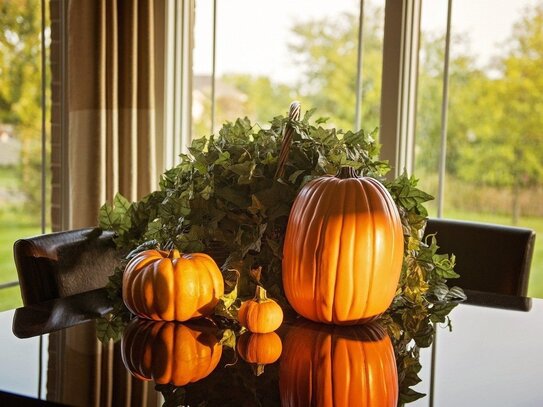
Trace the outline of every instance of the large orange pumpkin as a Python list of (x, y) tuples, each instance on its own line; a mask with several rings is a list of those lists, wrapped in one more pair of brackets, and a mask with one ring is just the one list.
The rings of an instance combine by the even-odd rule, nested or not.
[(292, 326), (286, 336), (280, 363), (279, 386), (282, 407), (313, 406), (333, 406), (338, 407), (363, 406), (396, 407), (398, 399), (398, 378), (393, 346), (388, 336), (381, 326), (375, 322), (360, 326), (340, 326), (320, 325), (308, 321)]
[(153, 380), (158, 384), (172, 384), (176, 386), (183, 386), (207, 377), (216, 367), (222, 355), (222, 346), (217, 338), (217, 328), (211, 321), (201, 320), (184, 324), (175, 322), (155, 321), (137, 319), (129, 324), (124, 333), (121, 346), (123, 363), (131, 373), (142, 380)]
[(130, 311), (138, 316), (155, 320), (176, 321), (186, 321), (193, 318), (210, 315), (224, 292), (224, 283), (222, 275), (213, 259), (206, 254), (201, 253), (185, 254), (181, 255), (178, 250), (165, 251), (159, 250), (147, 250), (138, 254), (128, 263), (123, 276), (123, 288), (122, 292), (124, 303)]
[(355, 324), (367, 322), (379, 316), (388, 308), (395, 294), (401, 271), (403, 256), (403, 234), (399, 212), (392, 198), (384, 186), (375, 179), (367, 177), (358, 178), (353, 169), (348, 167), (342, 169), (337, 176), (320, 177), (309, 182), (303, 187), (294, 202), (288, 221), (283, 250), (283, 268), (282, 273), (284, 289), (288, 301), (299, 314), (313, 321), (336, 324)]

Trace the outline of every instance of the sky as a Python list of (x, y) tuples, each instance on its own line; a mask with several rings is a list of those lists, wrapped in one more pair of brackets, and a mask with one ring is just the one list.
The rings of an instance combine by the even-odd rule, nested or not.
[[(332, 18), (342, 12), (349, 10), (358, 10), (360, 0), (276, 0), (272, 1), (234, 0), (217, 0), (217, 63), (216, 67), (218, 75), (234, 72), (266, 75), (279, 82), (292, 82), (297, 78), (298, 70), (293, 64), (286, 45), (291, 40), (290, 29), (294, 23), (319, 18)], [(453, 10), (452, 19), (453, 33), (469, 33), (471, 51), (479, 56), (478, 62), (482, 65), (486, 64), (497, 49), (507, 38), (510, 34), (513, 23), (517, 20), (526, 6), (535, 4), (538, 0), (453, 0)], [(211, 67), (212, 0), (196, 0), (196, 14), (194, 68), (196, 74), (210, 74)], [(422, 21), (422, 29), (444, 33), (446, 25), (447, 0), (423, 0)], [(384, 4), (384, 0), (365, 0), (366, 7)]]

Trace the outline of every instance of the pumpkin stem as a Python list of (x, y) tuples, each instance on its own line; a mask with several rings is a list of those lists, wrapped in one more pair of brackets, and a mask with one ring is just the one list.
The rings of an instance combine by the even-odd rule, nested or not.
[(179, 258), (180, 256), (180, 252), (176, 249), (171, 249), (168, 254), (168, 258), (171, 259)]
[(255, 376), (259, 376), (264, 373), (264, 370), (265, 364), (252, 364), (251, 366), (253, 373)]
[(336, 175), (336, 177), (341, 179), (358, 178), (356, 172), (353, 167), (347, 166), (343, 166), (345, 167), (341, 167)]
[(266, 293), (266, 291), (262, 286), (258, 285), (256, 287), (255, 298), (254, 298), (256, 302), (260, 303), (268, 300)]

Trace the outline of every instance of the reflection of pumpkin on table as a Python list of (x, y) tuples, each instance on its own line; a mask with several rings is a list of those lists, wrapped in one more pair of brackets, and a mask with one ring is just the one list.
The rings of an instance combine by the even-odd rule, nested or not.
[(121, 346), (123, 362), (132, 374), (143, 380), (152, 380), (159, 384), (172, 384), (176, 386), (182, 386), (205, 378), (217, 367), (222, 354), (222, 345), (217, 338), (218, 329), (210, 320), (200, 319), (196, 322), (182, 323), (144, 320), (136, 319), (129, 324), (124, 333)]
[(306, 321), (297, 323), (291, 327), (286, 336), (280, 363), (279, 384), (282, 406), (340, 406), (395, 407), (398, 400), (398, 377), (393, 347), (390, 339), (385, 330), (376, 322), (359, 326), (327, 326)]

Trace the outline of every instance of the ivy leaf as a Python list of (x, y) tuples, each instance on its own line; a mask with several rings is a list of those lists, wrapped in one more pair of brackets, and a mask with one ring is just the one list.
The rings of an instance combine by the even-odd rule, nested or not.
[(418, 392), (410, 388), (408, 388), (404, 392), (400, 394), (399, 401), (402, 405), (403, 404), (411, 403), (417, 400), (426, 396), (426, 395), (427, 394)]
[(226, 274), (225, 283), (227, 287), (228, 293), (223, 295), (220, 299), (226, 309), (230, 309), (238, 297), (238, 292), (237, 288), (240, 274), (237, 270), (229, 269), (229, 273)]
[(116, 342), (121, 339), (126, 324), (121, 318), (110, 313), (103, 318), (98, 319), (96, 323), (97, 338), (102, 342), (106, 343), (110, 341)]
[(235, 350), (236, 348), (236, 336), (234, 331), (230, 329), (226, 329), (222, 332), (222, 336), (219, 342), (224, 346), (228, 347)]
[(129, 229), (130, 225), (130, 219), (127, 215), (131, 207), (129, 201), (120, 194), (116, 194), (113, 203), (110, 205), (106, 203), (99, 209), (99, 223), (101, 228), (108, 230), (119, 230), (125, 231)]
[(236, 320), (236, 315), (226, 306), (224, 301), (221, 296), (221, 298), (215, 307), (214, 312), (214, 316), (219, 316), (227, 319), (228, 320)]
[(465, 293), (461, 288), (457, 286), (453, 286), (449, 291), (446, 297), (446, 300), (451, 301), (455, 300), (459, 300), (463, 301), (467, 299), (467, 295)]
[(160, 238), (160, 235), (163, 229), (163, 225), (160, 219), (155, 219), (150, 223), (148, 224), (146, 233), (145, 233), (144, 237), (145, 239), (157, 241), (158, 238)]

